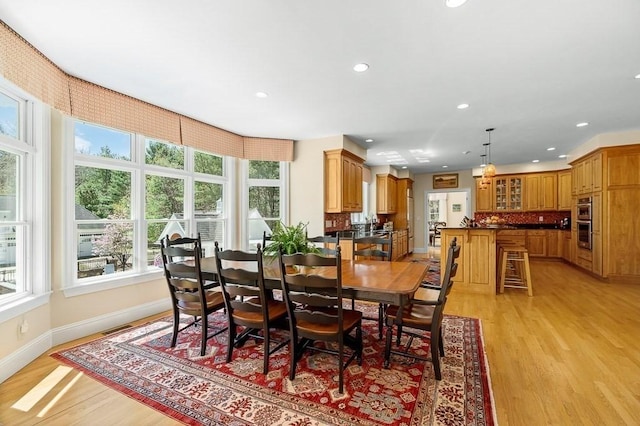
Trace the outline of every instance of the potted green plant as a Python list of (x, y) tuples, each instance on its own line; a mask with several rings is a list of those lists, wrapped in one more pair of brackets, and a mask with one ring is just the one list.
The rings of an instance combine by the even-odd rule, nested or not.
[(263, 254), (273, 256), (277, 255), (280, 249), (286, 254), (303, 253), (320, 253), (319, 249), (311, 243), (307, 241), (307, 236), (306, 229), (307, 225), (301, 222), (296, 225), (287, 226), (280, 222), (275, 226), (271, 235), (270, 244), (263, 248)]

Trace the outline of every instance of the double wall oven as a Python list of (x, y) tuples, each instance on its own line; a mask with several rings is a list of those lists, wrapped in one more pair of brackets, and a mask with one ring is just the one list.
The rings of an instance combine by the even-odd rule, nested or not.
[(585, 249), (590, 250), (592, 249), (592, 201), (591, 197), (587, 197), (578, 199), (577, 208), (577, 238), (578, 246)]

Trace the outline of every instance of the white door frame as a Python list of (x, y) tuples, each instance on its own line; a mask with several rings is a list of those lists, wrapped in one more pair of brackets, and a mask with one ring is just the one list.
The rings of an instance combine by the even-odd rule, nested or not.
[[(465, 205), (465, 215), (471, 218), (471, 188), (460, 188), (458, 189), (426, 190), (424, 196), (424, 217), (423, 221), (425, 253), (428, 251), (429, 243), (429, 231), (428, 227), (429, 213), (429, 208), (428, 204), (429, 200), (429, 194), (436, 193), (465, 193), (466, 202)], [(455, 227), (451, 225), (453, 224), (448, 224), (447, 227)], [(456, 223), (456, 227), (458, 226)]]

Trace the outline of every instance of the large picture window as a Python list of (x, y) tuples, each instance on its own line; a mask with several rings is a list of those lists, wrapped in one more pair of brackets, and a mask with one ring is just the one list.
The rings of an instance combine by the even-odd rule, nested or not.
[(276, 223), (281, 222), (286, 222), (285, 211), (285, 199), (284, 194), (286, 170), (287, 163), (283, 162), (272, 161), (246, 160), (247, 173), (248, 201), (247, 219), (248, 237), (247, 245), (249, 250), (256, 250), (257, 243), (261, 243), (264, 233), (270, 235)]
[(185, 147), (85, 122), (72, 121), (75, 144), (75, 195), (74, 202), (76, 239), (73, 274), (75, 283), (85, 284), (156, 271), (161, 267), (160, 254), (161, 241), (164, 237), (200, 235), (207, 254), (212, 253), (215, 240), (224, 245), (227, 235), (226, 225), (228, 214), (224, 208), (224, 196), (227, 183), (224, 158)]
[(32, 296), (44, 295), (49, 287), (49, 273), (45, 247), (48, 243), (48, 229), (45, 225), (45, 216), (49, 209), (43, 185), (47, 178), (49, 167), (46, 161), (48, 149), (43, 140), (45, 136), (42, 109), (42, 105), (22, 96), (19, 91), (0, 79), (0, 312), (7, 313), (12, 310), (3, 309), (6, 304), (16, 307), (15, 300), (35, 300)]

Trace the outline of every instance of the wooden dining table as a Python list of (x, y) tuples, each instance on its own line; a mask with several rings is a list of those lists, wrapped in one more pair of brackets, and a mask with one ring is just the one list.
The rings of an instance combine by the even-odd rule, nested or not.
[[(357, 300), (376, 302), (401, 306), (407, 302), (420, 286), (427, 272), (428, 268), (426, 264), (415, 262), (404, 262), (369, 260), (342, 260), (342, 288)], [(265, 282), (268, 289), (281, 289), (280, 272), (277, 257), (265, 257), (263, 265)], [(206, 257), (201, 259), (201, 268), (204, 273), (217, 274), (215, 257)], [(313, 267), (312, 273), (316, 275), (327, 276), (335, 275), (335, 268), (325, 267)]]

